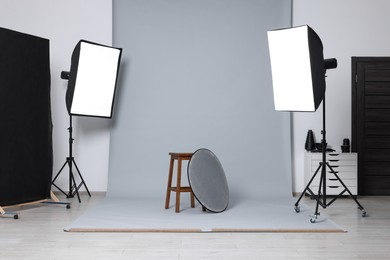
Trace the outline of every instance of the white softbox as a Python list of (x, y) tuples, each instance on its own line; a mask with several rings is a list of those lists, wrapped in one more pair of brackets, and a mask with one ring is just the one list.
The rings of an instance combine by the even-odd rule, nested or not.
[(74, 49), (71, 60), (71, 68), (69, 74), (68, 88), (66, 95), (66, 103), (69, 114), (74, 115), (90, 116), (111, 118), (120, 61), (122, 49), (103, 45), (82, 40), (81, 39)]
[(325, 72), (326, 70), (323, 55), (323, 46), (320, 38), (308, 25), (290, 28), (268, 31), (268, 38), (270, 58), (271, 63), (275, 110), (282, 111), (316, 111), (324, 97), (325, 93)]

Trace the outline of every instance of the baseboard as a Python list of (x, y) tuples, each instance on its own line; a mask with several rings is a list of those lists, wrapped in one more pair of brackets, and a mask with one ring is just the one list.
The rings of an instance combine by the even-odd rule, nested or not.
[(298, 197), (303, 193), (301, 192), (294, 192), (292, 193), (293, 197)]
[[(108, 193), (105, 191), (90, 191), (91, 196), (92, 195), (100, 196), (104, 196)], [(62, 192), (58, 191), (51, 191), (56, 195), (65, 195)], [(86, 195), (88, 194), (87, 191), (79, 191), (79, 195)], [(65, 192), (67, 192), (66, 190)]]

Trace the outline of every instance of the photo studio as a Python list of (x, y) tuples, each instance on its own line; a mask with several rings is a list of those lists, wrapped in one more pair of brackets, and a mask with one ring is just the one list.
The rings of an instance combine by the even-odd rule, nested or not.
[[(304, 232), (347, 232), (323, 213), (341, 201), (356, 209), (352, 212), (363, 222), (374, 214), (361, 196), (390, 195), (390, 144), (388, 140), (390, 97), (390, 35), (388, 31), (387, 2), (382, 0), (367, 1), (251, 0), (76, 0), (63, 2), (50, 0), (0, 0), (0, 104), (3, 117), (0, 133), (0, 223), (26, 221), (29, 210), (40, 208), (72, 215), (57, 232), (77, 234), (88, 232), (208, 233)], [(79, 214), (72, 213), (96, 197), (101, 198)], [(371, 11), (378, 13), (371, 19), (360, 19)], [(314, 203), (305, 205), (308, 198)]]

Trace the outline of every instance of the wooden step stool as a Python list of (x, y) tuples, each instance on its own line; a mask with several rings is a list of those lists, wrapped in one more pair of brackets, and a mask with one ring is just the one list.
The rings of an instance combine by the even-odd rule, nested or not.
[[(166, 197), (165, 208), (167, 209), (169, 208), (170, 196), (171, 191), (176, 192), (176, 197), (175, 212), (179, 214), (180, 208), (180, 193), (183, 192), (190, 192), (191, 204), (191, 208), (195, 208), (195, 202), (194, 195), (190, 186), (181, 186), (181, 179), (182, 161), (189, 160), (191, 159), (192, 155), (192, 153), (169, 153), (170, 157), (170, 161), (168, 181)], [(177, 174), (176, 187), (172, 187), (172, 181), (174, 165), (175, 160), (177, 160), (178, 164), (177, 169)]]

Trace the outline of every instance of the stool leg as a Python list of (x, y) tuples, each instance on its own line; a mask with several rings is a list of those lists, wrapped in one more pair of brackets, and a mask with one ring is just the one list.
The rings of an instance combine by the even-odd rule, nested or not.
[(191, 190), (190, 192), (191, 204), (191, 208), (194, 208), (195, 207), (195, 203), (194, 194)]
[(177, 176), (176, 193), (176, 201), (175, 212), (178, 213), (179, 213), (180, 209), (180, 204), (181, 180), (181, 176), (182, 160), (180, 157), (178, 160)]
[(174, 164), (174, 159), (171, 157), (170, 161), (169, 172), (167, 188), (166, 199), (165, 205), (165, 209), (167, 209), (169, 208), (170, 196), (172, 184), (172, 179)]

